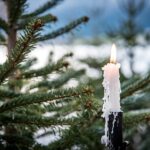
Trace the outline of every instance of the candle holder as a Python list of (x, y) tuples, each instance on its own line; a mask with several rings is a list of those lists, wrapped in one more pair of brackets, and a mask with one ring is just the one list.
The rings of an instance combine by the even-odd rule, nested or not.
[(108, 125), (108, 145), (107, 145), (109, 150), (126, 150), (126, 148), (128, 144), (128, 142), (127, 141), (123, 142), (122, 128), (122, 124), (123, 112), (112, 112), (109, 114)]

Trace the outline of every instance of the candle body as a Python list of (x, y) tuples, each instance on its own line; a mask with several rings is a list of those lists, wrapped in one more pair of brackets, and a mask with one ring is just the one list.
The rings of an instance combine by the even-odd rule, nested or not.
[(103, 68), (104, 74), (103, 73), (104, 78), (103, 82), (104, 90), (104, 99), (103, 97), (104, 102), (103, 106), (102, 111), (103, 112), (102, 117), (105, 118), (105, 134), (106, 135), (102, 136), (101, 142), (102, 140), (102, 143), (108, 146), (111, 143), (109, 135), (110, 135), (110, 130), (108, 129), (109, 125), (109, 117), (113, 112), (114, 118), (113, 116), (112, 132), (114, 131), (115, 121), (116, 123), (116, 118), (119, 112), (121, 112), (120, 99), (120, 91), (121, 93), (120, 83), (119, 76), (120, 78), (119, 72), (120, 64), (107, 63)]
[(117, 112), (121, 111), (120, 102), (120, 94), (121, 90), (120, 86), (119, 73), (120, 64), (117, 64), (109, 63), (103, 67), (104, 73), (104, 78), (103, 82), (104, 90), (105, 90), (104, 92), (104, 96), (103, 101), (104, 99), (103, 109), (103, 113), (108, 112), (106, 113), (111, 112)]

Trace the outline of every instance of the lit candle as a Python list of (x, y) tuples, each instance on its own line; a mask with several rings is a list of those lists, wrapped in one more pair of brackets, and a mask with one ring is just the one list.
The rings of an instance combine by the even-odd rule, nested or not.
[[(102, 143), (107, 145), (109, 143), (108, 139), (108, 128), (109, 116), (112, 112), (116, 117), (117, 113), (117, 112), (121, 112), (120, 99), (120, 94), (121, 90), (120, 87), (119, 72), (120, 64), (116, 62), (116, 47), (113, 43), (111, 51), (110, 63), (107, 64), (102, 68), (104, 72), (103, 76), (104, 76), (103, 84), (104, 88), (104, 99), (103, 97), (104, 102), (103, 106), (102, 111), (103, 112), (102, 117), (105, 118), (105, 134), (102, 138)], [(115, 117), (114, 118), (114, 123), (115, 121)]]
[(103, 68), (104, 72), (104, 77), (103, 84), (105, 91), (103, 100), (104, 100), (103, 110), (104, 114), (106, 111), (113, 112), (119, 112), (120, 110), (120, 87), (119, 72), (120, 64), (116, 62), (116, 47), (113, 43), (111, 51), (110, 63), (106, 64)]

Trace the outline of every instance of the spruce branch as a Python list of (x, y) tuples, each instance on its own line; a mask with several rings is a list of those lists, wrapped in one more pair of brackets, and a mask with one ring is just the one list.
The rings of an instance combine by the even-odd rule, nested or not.
[(32, 59), (28, 59), (25, 63), (20, 65), (19, 69), (23, 70), (23, 71), (28, 69), (34, 64), (37, 62), (37, 58), (30, 58)]
[(105, 59), (99, 60), (94, 59), (96, 58), (89, 57), (85, 59), (80, 59), (80, 62), (87, 64), (90, 68), (98, 69), (104, 66), (105, 63), (106, 65), (106, 60)]
[(121, 88), (124, 89), (128, 86), (140, 79), (140, 76), (136, 75), (135, 74), (132, 78), (132, 79), (127, 80), (122, 83)]
[(139, 124), (150, 123), (150, 109), (146, 109), (144, 110), (130, 111), (124, 114), (125, 122), (124, 120), (125, 127), (137, 126), (135, 125)]
[(9, 56), (8, 57), (7, 61), (4, 63), (0, 69), (0, 83), (2, 83), (10, 74), (13, 71), (18, 67), (19, 63), (21, 63), (24, 58), (25, 60), (25, 56), (34, 48), (35, 42), (36, 42), (39, 35), (38, 31), (40, 31), (42, 24), (41, 20), (36, 20), (29, 24), (24, 32), (24, 35), (21, 36), (17, 42), (14, 48), (11, 52)]
[(39, 127), (46, 127), (56, 125), (66, 125), (73, 124), (74, 120), (72, 119), (64, 119), (48, 117), (44, 117), (35, 115), (30, 116), (21, 114), (22, 115), (18, 114), (13, 114), (13, 117), (12, 114), (3, 114), (1, 115), (0, 116), (0, 123), (1, 125), (14, 124), (19, 124), (30, 125), (28, 126), (33, 125), (35, 125)]
[(78, 106), (79, 104), (81, 107), (81, 102), (84, 101), (78, 98), (80, 97), (77, 97), (73, 99), (71, 98), (67, 98), (63, 100), (58, 100), (60, 99), (53, 101), (48, 101), (47, 105), (44, 105), (43, 103), (43, 108), (47, 111), (49, 112), (56, 111), (59, 113), (60, 112), (64, 112), (68, 110), (68, 113), (70, 110), (70, 113), (73, 107), (74, 111), (78, 109), (79, 110), (80, 110)]
[(31, 138), (24, 135), (14, 134), (16, 135), (10, 134), (3, 134), (5, 135), (0, 135), (0, 139), (5, 141), (18, 142), (20, 146), (21, 145), (27, 146), (26, 147), (26, 148), (32, 144), (33, 144), (33, 139), (31, 139)]
[(37, 9), (32, 12), (31, 13), (22, 15), (22, 18), (34, 17), (39, 15), (43, 13), (51, 8), (55, 6), (63, 0), (50, 0), (44, 4)]
[(141, 92), (141, 94), (144, 93), (149, 93), (150, 89), (150, 84), (144, 88)]
[(50, 135), (54, 134), (56, 132), (53, 130), (49, 130), (51, 131), (47, 131), (41, 134), (36, 136), (37, 139), (40, 138)]
[(22, 95), (19, 93), (15, 93), (15, 92), (10, 90), (6, 90), (0, 89), (0, 97), (3, 98), (12, 98)]
[(150, 81), (150, 75), (148, 75), (142, 79), (138, 80), (135, 82), (134, 82), (128, 86), (124, 89), (123, 90), (121, 94), (121, 99), (122, 99), (133, 94), (135, 92), (140, 90), (148, 85), (149, 85)]
[(7, 34), (8, 32), (8, 25), (6, 21), (1, 18), (0, 19), (0, 29), (3, 29)]
[(133, 110), (143, 108), (149, 108), (150, 106), (149, 100), (150, 94), (149, 92), (143, 92), (143, 89), (142, 92), (134, 95), (132, 96), (130, 96), (126, 98), (122, 101), (123, 107), (123, 109), (127, 111), (129, 110)]
[(27, 71), (28, 72), (23, 72), (19, 78), (26, 79), (32, 78), (33, 77), (37, 77), (49, 74), (55, 71), (59, 71), (61, 68), (66, 67), (70, 64), (69, 63), (62, 60), (58, 61), (57, 63), (48, 65), (40, 69)]
[(70, 70), (63, 74), (59, 77), (56, 79), (52, 81), (42, 81), (36, 84), (30, 86), (30, 89), (36, 88), (39, 87), (37, 88), (42, 87), (46, 87), (50, 89), (54, 88), (58, 88), (60, 87), (72, 78), (80, 76), (85, 73), (85, 70), (83, 69), (78, 71)]
[(1, 33), (0, 34), (0, 43), (1, 45), (5, 45), (6, 44), (6, 40), (5, 36)]
[(37, 40), (42, 41), (55, 38), (61, 35), (69, 32), (73, 29), (79, 25), (83, 23), (86, 23), (89, 19), (89, 18), (85, 16), (86, 17), (82, 17), (74, 21), (73, 21), (64, 27), (61, 28), (57, 30), (42, 36)]
[(36, 103), (39, 103), (49, 101), (62, 100), (68, 98), (72, 99), (78, 97), (83, 97), (87, 96), (92, 93), (91, 89), (89, 88), (85, 88), (83, 89), (65, 89), (55, 90), (48, 93), (41, 93), (25, 94), (20, 96), (12, 99), (11, 101), (6, 102), (0, 106), (0, 113), (2, 113), (2, 112), (11, 110), (21, 106), (24, 106)]
[(80, 105), (81, 105), (80, 102), (82, 102), (77, 99), (72, 102), (70, 102), (70, 103), (65, 105), (61, 107), (56, 107), (53, 109), (54, 111), (57, 110), (57, 113), (53, 116), (56, 117), (66, 116), (74, 112), (79, 112), (80, 111), (81, 113), (82, 109)]
[[(65, 131), (64, 134), (63, 134), (61, 139), (56, 141), (57, 142), (51, 143), (48, 145), (50, 149), (64, 149), (68, 148), (70, 149), (74, 144), (77, 145), (75, 144), (79, 145), (78, 138), (83, 135), (84, 137), (90, 129), (91, 131), (91, 128), (90, 128), (93, 124), (93, 122), (91, 122), (91, 112), (93, 115), (93, 110), (90, 112), (86, 110), (80, 115), (79, 114), (79, 118), (77, 118), (76, 122), (68, 129), (70, 130)], [(69, 138), (70, 137), (72, 138)]]
[(56, 103), (48, 103), (48, 105), (44, 106), (44, 107), (47, 112), (55, 112), (53, 111), (58, 112), (53, 116), (55, 117), (60, 116), (64, 116), (72, 112), (79, 111), (81, 111), (81, 107), (80, 109), (81, 103), (79, 102), (83, 101), (77, 98), (72, 101), (68, 100), (68, 102), (64, 101), (61, 101), (61, 104), (60, 101), (56, 101)]
[(38, 104), (32, 104), (30, 105), (29, 105), (25, 107), (20, 107), (16, 109), (15, 108), (14, 115), (15, 113), (20, 114), (26, 114), (30, 116), (35, 115), (37, 115), (38, 116), (47, 112), (45, 108)]
[(7, 0), (6, 3), (7, 7), (9, 11), (8, 12), (9, 25), (15, 25), (13, 24), (17, 23), (18, 20), (22, 14), (24, 10), (25, 6), (25, 4), (27, 0)]
[[(35, 18), (38, 20), (38, 19), (42, 20), (42, 23), (45, 24), (57, 21), (57, 17), (50, 14), (49, 14)], [(25, 27), (28, 23), (29, 22), (30, 22), (34, 19), (32, 18), (27, 18), (29, 19), (22, 20), (18, 25), (18, 29), (21, 30), (25, 28)]]

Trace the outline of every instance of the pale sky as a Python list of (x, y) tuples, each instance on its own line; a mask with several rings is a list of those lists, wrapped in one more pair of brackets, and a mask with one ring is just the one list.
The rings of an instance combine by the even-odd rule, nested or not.
[[(122, 20), (126, 19), (126, 16), (119, 4), (118, 1), (120, 0), (68, 0), (63, 0), (60, 4), (49, 11), (46, 13), (51, 13), (57, 16), (58, 18), (58, 22), (47, 27), (45, 31), (50, 31), (62, 26), (66, 25), (67, 23), (84, 15), (89, 16), (90, 20), (86, 26), (81, 27), (81, 28), (80, 32), (75, 32), (77, 33), (73, 36), (81, 37), (85, 37), (100, 36), (107, 31), (115, 29), (119, 27)], [(146, 6), (144, 10), (139, 16), (137, 20), (138, 25), (146, 30), (150, 30), (150, 21), (149, 17), (150, 9), (150, 1), (148, 0)], [(29, 6), (26, 12), (29, 12), (34, 10), (40, 6), (48, 0), (41, 0), (37, 1), (33, 0), (28, 0), (29, 4)], [(0, 15), (4, 18), (6, 18), (6, 14), (5, 7), (6, 6), (2, 5), (2, 1), (0, 0)], [(126, 0), (122, 0), (122, 2), (124, 1)]]

